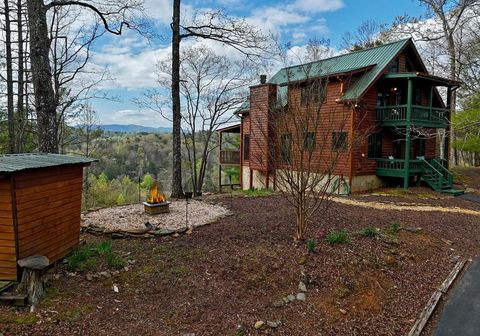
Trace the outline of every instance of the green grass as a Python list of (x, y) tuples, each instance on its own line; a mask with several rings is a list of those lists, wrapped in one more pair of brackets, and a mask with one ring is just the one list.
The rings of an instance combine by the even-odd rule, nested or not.
[(330, 244), (337, 244), (346, 243), (348, 240), (348, 234), (346, 230), (337, 230), (329, 233), (326, 237), (326, 241)]
[(37, 323), (39, 319), (36, 315), (32, 313), (24, 314), (20, 314), (17, 312), (5, 312), (7, 313), (2, 313), (0, 316), (0, 323), (10, 324), (23, 325), (32, 325)]
[(270, 189), (261, 188), (263, 189), (261, 189), (254, 188), (250, 189), (244, 190), (239, 190), (235, 191), (235, 194), (239, 194), (252, 197), (265, 196), (271, 195), (274, 192)]
[(367, 227), (359, 231), (359, 235), (364, 237), (368, 237), (372, 238), (378, 235), (378, 232), (376, 228), (372, 227)]
[(401, 227), (401, 225), (400, 221), (396, 220), (391, 223), (390, 227), (387, 228), (386, 231), (389, 234), (395, 235), (396, 234), (400, 231)]
[(100, 261), (104, 260), (106, 264), (109, 268), (119, 269), (124, 267), (126, 263), (122, 257), (112, 250), (112, 241), (103, 241), (95, 244), (89, 244), (80, 247), (73, 251), (66, 259), (67, 267), (73, 270), (78, 270), (82, 271), (95, 269), (98, 265)]
[(315, 252), (317, 247), (317, 242), (314, 240), (308, 240), (306, 243), (306, 247), (308, 252), (311, 253)]

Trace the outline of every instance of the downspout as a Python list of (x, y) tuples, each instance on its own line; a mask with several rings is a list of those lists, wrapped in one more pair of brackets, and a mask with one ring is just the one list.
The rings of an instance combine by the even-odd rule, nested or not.
[(244, 138), (243, 131), (243, 114), (241, 118), (240, 129), (240, 185), (242, 190), (244, 189), (243, 184), (243, 164), (244, 160), (243, 155), (243, 142)]
[(353, 165), (354, 151), (353, 147), (354, 135), (354, 130), (355, 112), (355, 108), (356, 104), (351, 107), (351, 113), (350, 134), (351, 140), (350, 153), (350, 157), (349, 162), (350, 160), (349, 173), (349, 184), (350, 194), (352, 190), (353, 180)]

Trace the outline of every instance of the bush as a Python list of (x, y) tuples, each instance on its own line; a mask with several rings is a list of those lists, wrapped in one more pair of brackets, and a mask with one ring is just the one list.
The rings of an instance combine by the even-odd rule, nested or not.
[(330, 244), (337, 244), (344, 243), (348, 241), (348, 234), (346, 230), (339, 230), (337, 231), (333, 231), (329, 233), (326, 237), (326, 241)]
[(315, 252), (317, 247), (317, 242), (314, 240), (308, 240), (306, 243), (306, 247), (308, 252), (311, 253)]
[(372, 227), (367, 227), (359, 231), (359, 235), (365, 237), (370, 237), (372, 238), (378, 235), (378, 232), (376, 228)]

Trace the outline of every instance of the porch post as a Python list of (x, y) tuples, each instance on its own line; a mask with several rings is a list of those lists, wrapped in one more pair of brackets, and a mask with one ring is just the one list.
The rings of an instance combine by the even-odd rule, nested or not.
[(429, 108), (429, 119), (431, 122), (432, 118), (432, 114), (433, 100), (433, 92), (434, 88), (432, 84), (430, 87)]
[(406, 140), (405, 147), (404, 170), (404, 189), (407, 190), (409, 185), (409, 165), (410, 159), (411, 137), (411, 122), (412, 106), (413, 86), (412, 79), (408, 77), (407, 105), (406, 118)]
[(219, 165), (219, 172), (218, 176), (219, 188), (219, 193), (222, 193), (222, 164), (221, 160), (222, 142), (222, 131), (218, 132), (218, 137), (219, 149), (218, 153)]

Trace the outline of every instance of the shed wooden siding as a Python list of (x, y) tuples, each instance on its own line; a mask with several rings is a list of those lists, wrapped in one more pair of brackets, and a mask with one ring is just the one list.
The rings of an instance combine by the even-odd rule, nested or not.
[[(250, 115), (248, 114), (243, 117), (242, 118), (242, 137), (241, 141), (243, 142), (244, 139), (243, 136), (246, 135), (250, 136)], [(243, 161), (245, 163), (249, 163), (251, 155), (249, 152), (248, 159), (245, 159), (244, 153), (242, 151)], [(252, 140), (250, 137), (250, 149)]]
[(16, 251), (15, 236), (12, 213), (12, 203), (10, 183), (10, 178), (0, 180), (0, 280), (16, 280), (17, 278)]
[(73, 165), (39, 169), (19, 172), (15, 174), (16, 200), (18, 229), (19, 259), (32, 255), (46, 255), (52, 263), (63, 257), (77, 245), (79, 240), (83, 165)]

